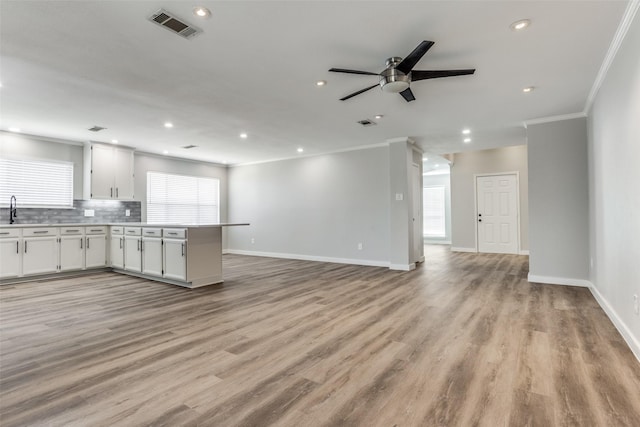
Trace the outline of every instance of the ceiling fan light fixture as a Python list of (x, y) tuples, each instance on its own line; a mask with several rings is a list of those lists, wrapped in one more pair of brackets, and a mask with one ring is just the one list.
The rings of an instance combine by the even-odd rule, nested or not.
[(531, 93), (534, 89), (535, 91), (535, 87), (533, 86), (528, 86), (530, 87), (526, 87), (522, 89), (523, 93)]
[(532, 22), (528, 19), (524, 19), (514, 22), (510, 25), (511, 30), (516, 31), (520, 31), (526, 29), (531, 23)]
[(316, 82), (316, 86), (322, 87), (320, 86), (324, 86), (328, 83), (324, 80), (320, 80)]

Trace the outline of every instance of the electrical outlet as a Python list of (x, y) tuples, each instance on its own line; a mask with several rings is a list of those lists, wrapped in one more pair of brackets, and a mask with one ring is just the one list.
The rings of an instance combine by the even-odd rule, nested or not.
[(128, 217), (130, 216), (130, 209), (126, 209), (125, 212), (125, 216)]
[(250, 242), (252, 243), (250, 244), (255, 244), (255, 238), (251, 238)]
[(94, 217), (95, 215), (95, 211), (92, 209), (85, 209), (84, 212), (84, 216), (87, 217)]
[(637, 293), (633, 295), (634, 307), (634, 312), (636, 315), (640, 315), (640, 304)]
[(363, 245), (362, 243), (358, 243), (358, 247), (357, 245), (358, 250), (362, 250), (363, 249)]

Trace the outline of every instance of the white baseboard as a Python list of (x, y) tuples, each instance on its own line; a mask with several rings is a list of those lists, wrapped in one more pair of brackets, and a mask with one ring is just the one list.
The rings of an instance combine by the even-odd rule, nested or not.
[(640, 342), (634, 336), (624, 321), (623, 322), (608, 302), (600, 293), (595, 286), (591, 285), (590, 290), (596, 300), (607, 315), (628, 345), (635, 356), (640, 363)]
[(391, 268), (389, 262), (371, 260), (355, 259), (350, 259), (330, 257), (284, 253), (266, 252), (231, 249), (226, 249), (224, 253), (229, 254), (233, 254), (276, 258), (289, 259), (335, 263), (358, 265), (383, 267), (387, 267)]
[(451, 251), (454, 252), (470, 252), (475, 253), (477, 252), (476, 248), (472, 248), (456, 247), (451, 247)]
[(389, 265), (389, 269), (393, 270), (406, 271), (410, 271), (415, 269), (416, 268), (416, 264), (414, 263), (410, 263), (412, 264), (391, 264)]
[(521, 255), (529, 255), (529, 250), (520, 250), (518, 254)]
[(590, 281), (582, 279), (562, 278), (546, 276), (533, 275), (529, 273), (527, 279), (530, 282), (549, 284), (568, 286), (572, 286), (585, 287), (590, 288), (592, 285)]

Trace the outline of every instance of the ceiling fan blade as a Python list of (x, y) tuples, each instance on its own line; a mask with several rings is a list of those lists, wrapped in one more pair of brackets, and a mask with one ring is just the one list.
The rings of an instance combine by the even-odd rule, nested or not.
[(353, 97), (369, 90), (377, 86), (380, 86), (377, 84), (371, 86), (353, 93), (344, 97), (339, 100), (344, 101)]
[(416, 99), (412, 92), (410, 88), (408, 88), (401, 92), (400, 91), (400, 95), (408, 102), (414, 101)]
[(396, 67), (396, 69), (406, 74), (408, 74), (427, 51), (433, 46), (434, 42), (432, 41), (423, 41)]
[(355, 70), (336, 68), (332, 68), (327, 71), (333, 72), (344, 73), (354, 74), (367, 75), (373, 75), (377, 76), (380, 74), (371, 72)]
[(411, 72), (411, 81), (416, 81), (428, 79), (466, 75), (474, 74), (475, 69), (461, 69), (459, 70), (415, 70)]

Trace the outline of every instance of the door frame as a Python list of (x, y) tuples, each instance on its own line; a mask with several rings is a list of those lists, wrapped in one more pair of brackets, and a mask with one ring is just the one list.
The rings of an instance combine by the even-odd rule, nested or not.
[(520, 230), (521, 226), (520, 221), (520, 203), (521, 205), (519, 186), (519, 171), (512, 171), (508, 172), (502, 172), (490, 173), (474, 174), (474, 208), (475, 252), (479, 254), (479, 239), (478, 235), (479, 231), (478, 226), (478, 208), (477, 204), (478, 200), (477, 188), (478, 190), (477, 181), (478, 177), (496, 176), (515, 175), (516, 181), (516, 197), (517, 201), (516, 206), (516, 211), (517, 231), (516, 236), (517, 240), (516, 245), (516, 255), (519, 255), (521, 251), (521, 241)]

